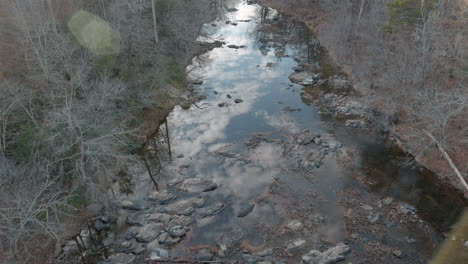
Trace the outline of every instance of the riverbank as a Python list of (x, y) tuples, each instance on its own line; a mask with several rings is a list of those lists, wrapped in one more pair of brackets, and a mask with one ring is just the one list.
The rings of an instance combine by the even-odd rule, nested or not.
[[(369, 120), (386, 135), (388, 141), (412, 156), (418, 164), (434, 172), (438, 178), (435, 184), (441, 183), (450, 185), (467, 198), (468, 192), (454, 171), (455, 166), (463, 173), (466, 160), (465, 154), (468, 150), (468, 145), (463, 143), (467, 136), (459, 133), (452, 125), (444, 126), (447, 141), (443, 147), (449, 154), (454, 163), (453, 167), (437, 148), (443, 143), (433, 142), (431, 138), (417, 130), (425, 126), (407, 116), (412, 114), (405, 110), (401, 112), (393, 105), (403, 103), (403, 101), (396, 101), (389, 95), (385, 98), (385, 91), (379, 91), (378, 80), (384, 78), (385, 72), (378, 73), (374, 72), (379, 66), (377, 61), (381, 58), (374, 57), (377, 48), (383, 49), (375, 46), (384, 44), (366, 42), (365, 36), (356, 37), (356, 40), (347, 43), (342, 39), (350, 34), (351, 21), (345, 22), (346, 17), (351, 14), (344, 13), (340, 15), (344, 18), (336, 19), (332, 18), (330, 10), (335, 3), (325, 3), (307, 4), (300, 1), (294, 1), (288, 4), (281, 1), (273, 1), (259, 0), (258, 3), (262, 5), (272, 7), (305, 23), (310, 30), (316, 34), (317, 38), (327, 51), (328, 55), (341, 72), (345, 73), (345, 79), (350, 81), (349, 85), (358, 94), (354, 99), (366, 108)], [(371, 28), (363, 26), (361, 34), (376, 34), (380, 32), (373, 32)], [(385, 11), (380, 11), (381, 18), (373, 23), (384, 23), (387, 15)], [(352, 12), (350, 7), (345, 8), (342, 4), (339, 8), (335, 6), (336, 10), (344, 12)], [(457, 122), (458, 118), (467, 117), (462, 110), (451, 122)], [(366, 61), (363, 57), (375, 64), (374, 69), (364, 66)], [(452, 12), (455, 18), (460, 15), (447, 7), (447, 12)], [(432, 129), (432, 125), (426, 125), (427, 131)], [(337, 35), (346, 28), (348, 32)], [(424, 104), (435, 104), (435, 102), (424, 102)], [(361, 48), (351, 48), (360, 44)], [(390, 86), (390, 90), (398, 90)], [(372, 14), (365, 19), (371, 19)], [(404, 49), (395, 44), (398, 49)], [(353, 125), (360, 126), (359, 122)], [(382, 7), (372, 7), (377, 9)], [(439, 121), (429, 121), (435, 123)], [(426, 116), (430, 115), (429, 111)]]

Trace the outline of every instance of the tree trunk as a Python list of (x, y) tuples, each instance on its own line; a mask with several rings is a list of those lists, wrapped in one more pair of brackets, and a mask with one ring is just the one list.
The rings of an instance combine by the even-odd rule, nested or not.
[(157, 45), (159, 41), (158, 34), (157, 26), (156, 15), (155, 4), (155, 0), (152, 0), (152, 12), (153, 20), (153, 24), (154, 38)]

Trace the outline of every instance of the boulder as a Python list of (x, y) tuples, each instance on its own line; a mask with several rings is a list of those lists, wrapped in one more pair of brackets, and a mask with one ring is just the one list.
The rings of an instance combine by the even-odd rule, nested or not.
[(300, 239), (288, 243), (286, 247), (287, 252), (288, 251), (292, 251), (297, 249), (305, 247), (306, 241), (302, 239)]
[(220, 202), (214, 204), (209, 207), (198, 210), (198, 216), (201, 218), (203, 218), (215, 215), (220, 213), (224, 208), (224, 204)]
[(179, 190), (191, 193), (206, 192), (214, 190), (218, 187), (216, 183), (211, 180), (207, 179), (199, 178), (187, 178), (175, 186), (179, 189)]
[(142, 201), (138, 201), (122, 200), (120, 204), (123, 209), (139, 211), (139, 210), (143, 210), (147, 208), (147, 207)]
[(198, 251), (196, 256), (196, 260), (200, 262), (209, 261), (211, 261), (213, 259), (213, 255), (209, 249), (205, 248)]
[(151, 214), (147, 214), (145, 218), (145, 220), (149, 221), (150, 222), (159, 222), (165, 224), (165, 225), (168, 224), (171, 219), (171, 217), (169, 214), (161, 213), (155, 213)]
[(178, 225), (174, 225), (176, 226), (173, 226), (167, 230), (169, 234), (173, 237), (180, 237), (184, 236), (186, 232), (183, 226)]
[(152, 246), (150, 247), (151, 244), (148, 244), (148, 250), (152, 252), (150, 254), (150, 258), (151, 260), (168, 259), (169, 257), (169, 252), (165, 249), (161, 248), (157, 246)]
[(180, 215), (172, 219), (167, 225), (169, 227), (175, 226), (176, 225), (185, 226), (189, 226), (193, 221), (193, 219), (187, 216)]
[(311, 86), (315, 84), (320, 78), (320, 75), (306, 72), (300, 72), (298, 73), (294, 73), (289, 76), (289, 79), (294, 83), (304, 86)]
[(161, 190), (163, 191), (156, 191), (151, 194), (148, 196), (148, 200), (157, 202), (160, 204), (167, 204), (172, 202), (177, 197), (173, 194), (172, 194), (165, 190)]
[(255, 204), (248, 203), (250, 204), (243, 205), (240, 209), (237, 215), (237, 217), (244, 217), (250, 214), (253, 210), (255, 206)]
[(143, 243), (147, 243), (151, 242), (157, 238), (157, 237), (163, 229), (164, 225), (161, 223), (150, 223), (138, 229), (137, 233), (135, 237), (137, 241)]
[(172, 214), (185, 215), (190, 215), (192, 214), (194, 210), (191, 199), (188, 199), (184, 200), (180, 200), (171, 204), (167, 205), (163, 210), (164, 213)]
[(326, 251), (322, 252), (316, 250), (312, 250), (308, 253), (307, 254), (302, 256), (302, 262), (308, 264), (332, 264), (336, 263), (345, 259), (345, 257), (344, 256), (350, 252), (350, 248), (346, 244), (340, 243), (334, 247), (330, 248)]

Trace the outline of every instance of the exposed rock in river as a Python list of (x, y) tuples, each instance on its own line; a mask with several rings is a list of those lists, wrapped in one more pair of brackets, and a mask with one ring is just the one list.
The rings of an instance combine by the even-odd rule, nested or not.
[(244, 217), (250, 214), (253, 210), (255, 206), (255, 204), (248, 203), (250, 204), (243, 205), (240, 209), (237, 215), (239, 217)]
[(302, 259), (303, 263), (308, 264), (331, 264), (344, 260), (345, 258), (344, 256), (350, 252), (350, 247), (342, 243), (338, 243), (335, 247), (330, 248), (327, 250), (323, 252), (321, 252), (317, 250), (312, 250), (308, 253), (307, 254), (302, 256)]
[(175, 184), (173, 185), (179, 190), (191, 193), (204, 192), (206, 192), (214, 190), (218, 187), (216, 183), (211, 180), (207, 179), (199, 178), (187, 178), (182, 181)]
[(294, 83), (305, 86), (311, 86), (315, 84), (320, 78), (320, 75), (318, 74), (314, 74), (306, 72), (298, 72), (300, 73), (295, 73), (289, 76), (289, 79)]
[(224, 208), (224, 204), (220, 202), (219, 202), (210, 206), (210, 207), (199, 209), (197, 213), (200, 218), (204, 218), (206, 217), (215, 215), (220, 213)]

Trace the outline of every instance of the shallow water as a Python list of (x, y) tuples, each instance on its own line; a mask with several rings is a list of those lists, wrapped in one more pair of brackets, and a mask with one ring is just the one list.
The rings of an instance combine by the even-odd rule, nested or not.
[[(380, 199), (390, 196), (398, 202), (406, 202), (415, 207), (419, 216), (437, 231), (444, 231), (454, 222), (464, 206), (464, 202), (440, 187), (434, 186), (429, 173), (423, 170), (404, 166), (403, 155), (389, 148), (378, 135), (347, 131), (342, 122), (331, 117), (322, 115), (317, 107), (302, 100), (300, 94), (302, 87), (291, 83), (288, 78), (297, 64), (293, 57), (304, 55), (304, 39), (297, 38), (307, 30), (300, 24), (286, 19), (282, 27), (270, 29), (275, 32), (287, 32), (282, 34), (270, 35), (259, 29), (276, 16), (272, 9), (266, 19), (261, 18), (261, 6), (240, 4), (237, 12), (227, 13), (226, 19), (215, 22), (217, 26), (206, 25), (212, 39), (222, 40), (229, 44), (247, 46), (239, 49), (218, 48), (194, 60), (194, 64), (188, 69), (192, 78), (204, 80), (197, 88), (208, 97), (186, 111), (178, 107), (168, 116), (173, 155), (183, 154), (184, 158), (176, 158), (166, 169), (169, 173), (184, 177), (203, 177), (211, 179), (221, 186), (215, 191), (203, 194), (209, 204), (220, 201), (226, 205), (219, 215), (198, 220), (185, 240), (173, 252), (181, 255), (187, 247), (203, 245), (215, 246), (216, 242), (229, 237), (250, 241), (254, 245), (270, 243), (274, 233), (268, 234), (268, 230), (275, 230), (292, 220), (299, 212), (288, 207), (288, 203), (310, 205), (310, 213), (325, 218), (324, 224), (317, 226), (317, 236), (306, 237), (309, 243), (318, 245), (324, 240), (330, 243), (341, 242), (348, 236), (344, 222), (344, 209), (339, 200), (345, 190), (357, 193), (357, 197), (369, 194)], [(261, 144), (256, 148), (249, 148), (244, 144), (256, 133), (266, 133), (267, 138), (284, 140), (303, 129), (309, 129), (324, 135), (329, 134), (335, 136), (353, 156), (351, 164), (346, 164), (335, 155), (327, 155), (321, 168), (308, 172), (299, 170), (285, 158), (281, 144)], [(414, 246), (415, 251), (422, 250), (430, 253), (432, 247), (424, 243), (424, 234), (420, 234), (403, 225), (390, 231), (389, 236), (403, 236), (410, 231), (419, 240)], [(279, 35), (287, 37), (276, 41), (290, 40), (285, 49), (286, 57), (276, 56), (272, 41), (265, 43), (265, 39)], [(236, 216), (242, 205), (249, 202), (255, 203), (254, 211), (242, 219)], [(237, 26), (225, 24), (225, 20), (231, 21), (250, 20), (250, 22), (238, 22)], [(320, 64), (320, 58), (313, 58), (312, 64)], [(286, 106), (300, 111), (283, 111)], [(235, 103), (233, 99), (242, 99), (243, 103)], [(227, 103), (227, 107), (218, 107), (219, 103)]]

